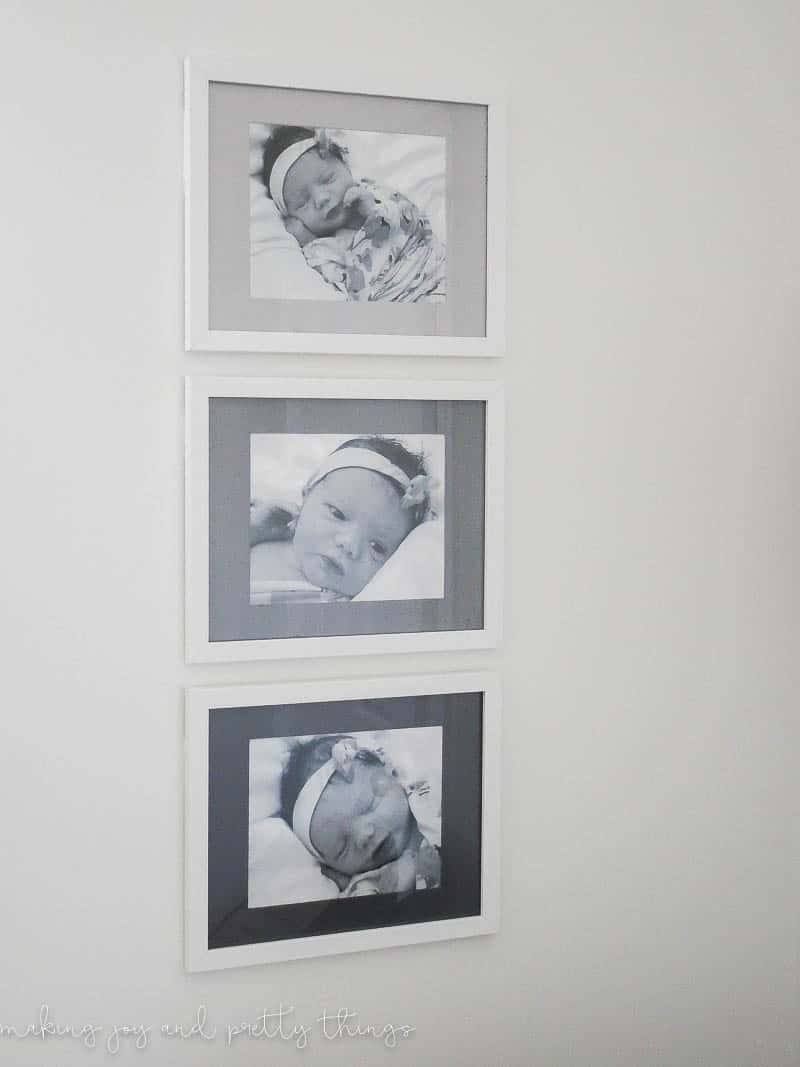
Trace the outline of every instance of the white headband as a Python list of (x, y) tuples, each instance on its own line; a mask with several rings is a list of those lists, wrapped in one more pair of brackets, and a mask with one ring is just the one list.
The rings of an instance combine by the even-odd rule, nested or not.
[(294, 806), (292, 816), (292, 829), (307, 849), (314, 857), (323, 862), (323, 858), (310, 841), (310, 823), (316, 807), (321, 795), (335, 771), (339, 768), (337, 763), (332, 757), (309, 777), (300, 791)]
[(404, 491), (408, 491), (412, 481), (405, 472), (382, 455), (370, 449), (355, 446), (341, 449), (332, 453), (323, 463), (307, 484), (306, 488), (307, 492), (334, 470), (356, 467), (374, 471), (395, 481)]
[(298, 794), (292, 813), (292, 829), (312, 855), (322, 862), (323, 858), (313, 845), (310, 838), (310, 823), (319, 800), (333, 774), (338, 770), (348, 781), (352, 779), (352, 767), (358, 751), (358, 745), (352, 737), (343, 737), (334, 743), (331, 750), (331, 757), (309, 777)]
[(283, 195), (284, 182), (289, 170), (298, 159), (310, 149), (316, 146), (318, 142), (315, 138), (308, 138), (292, 144), (281, 153), (274, 163), (270, 174), (269, 183), (270, 194), (280, 213), (284, 217), (288, 214)]

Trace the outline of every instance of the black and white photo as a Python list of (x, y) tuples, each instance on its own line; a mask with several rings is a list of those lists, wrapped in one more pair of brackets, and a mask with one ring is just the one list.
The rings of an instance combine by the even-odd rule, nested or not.
[(194, 377), (187, 380), (187, 531), (186, 633), (188, 660), (201, 662), (374, 652), (410, 652), (493, 647), (501, 628), (503, 489), (501, 386), (487, 381), (449, 382)]
[(341, 64), (314, 62), (313, 69), (289, 68), (273, 55), (267, 65), (242, 59), (186, 60), (186, 350), (442, 355), (494, 357), (503, 355), (505, 340), (505, 220), (506, 186), (504, 92), (498, 84), (479, 85), (474, 78), (456, 86), (430, 81), (419, 71), (404, 85), (382, 84), (366, 75), (360, 85), (349, 63), (346, 85)]
[(250, 603), (254, 605), (424, 599), (441, 599), (444, 595), (444, 435), (348, 434), (252, 434), (250, 440), (251, 485), (250, 496)]
[(263, 738), (250, 741), (248, 882), (248, 908), (387, 893), (404, 893), (438, 888), (441, 883), (442, 727), (424, 727), (283, 738)]
[(334, 130), (277, 123), (253, 123), (249, 125), (250, 145), (251, 212), (250, 223), (251, 295), (256, 298), (408, 303), (445, 301), (447, 285), (446, 252), (446, 140), (442, 137), (357, 130)]
[(187, 690), (186, 714), (186, 957), (188, 970), (210, 969), (488, 933), (497, 928), (497, 891), (500, 698), (498, 677), (487, 673), (454, 674), (227, 686)]

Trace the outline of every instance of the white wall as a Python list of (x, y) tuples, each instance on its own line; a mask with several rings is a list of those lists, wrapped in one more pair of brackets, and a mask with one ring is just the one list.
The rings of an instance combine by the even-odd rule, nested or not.
[[(219, 1025), (251, 1018), (282, 1001), (308, 1022), (325, 1007), (352, 1006), (367, 1022), (409, 1022), (419, 1029), (403, 1049), (315, 1043), (312, 1048), (156, 1042), (140, 1061), (167, 1064), (484, 1064), (777, 1067), (797, 1063), (798, 571), (798, 352), (800, 253), (797, 6), (789, 2), (523, 3), (257, 3), (252, 0), (5, 0), (0, 62), (3, 323), (3, 686), (0, 1022), (24, 1024), (45, 1000), (60, 1023), (189, 1023), (202, 1002)], [(504, 376), (509, 388), (508, 638), (500, 654), (186, 668), (182, 654), (182, 377), (186, 372), (404, 376), (410, 363), (397, 359), (186, 356), (182, 350), (182, 55), (264, 52), (295, 50), (299, 73), (333, 51), (378, 75), (387, 61), (405, 70), (495, 67), (510, 74), (510, 350), (505, 363), (412, 361), (419, 375)], [(197, 976), (182, 973), (182, 688), (188, 684), (461, 668), (498, 664), (507, 684), (504, 769), (503, 929), (498, 937)], [(42, 1047), (0, 1039), (0, 1063), (69, 1065), (108, 1059), (68, 1042)]]

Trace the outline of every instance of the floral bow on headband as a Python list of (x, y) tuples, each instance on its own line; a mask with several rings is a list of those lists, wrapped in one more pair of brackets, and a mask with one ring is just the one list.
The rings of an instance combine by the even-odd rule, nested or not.
[(430, 475), (420, 474), (411, 479), (405, 491), (401, 501), (401, 507), (407, 509), (430, 503), (431, 494), (438, 486), (438, 480)]
[(353, 777), (353, 763), (356, 757), (358, 750), (358, 746), (356, 742), (353, 738), (347, 737), (338, 740), (333, 746), (331, 752), (331, 757), (338, 771), (347, 781), (351, 781)]
[(314, 138), (321, 152), (326, 154), (334, 145), (345, 157), (349, 151), (344, 142), (345, 134), (342, 129), (318, 128), (314, 130)]

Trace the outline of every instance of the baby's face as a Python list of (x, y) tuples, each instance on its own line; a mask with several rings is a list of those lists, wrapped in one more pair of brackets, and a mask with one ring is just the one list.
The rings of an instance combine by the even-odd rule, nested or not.
[(408, 844), (413, 826), (413, 819), (404, 790), (384, 767), (356, 760), (353, 764), (353, 778), (349, 783), (338, 771), (333, 775), (320, 797), (310, 823), (310, 840), (327, 865), (348, 876), (375, 869), (399, 857)]
[(344, 195), (355, 183), (349, 168), (343, 162), (330, 152), (321, 153), (319, 149), (313, 147), (303, 154), (289, 169), (284, 182), (283, 195), (288, 214), (299, 219), (316, 236), (329, 236), (344, 226), (351, 211), (343, 203)]
[(293, 542), (296, 561), (305, 578), (314, 585), (351, 597), (359, 593), (408, 534), (413, 521), (408, 509), (402, 509), (399, 494), (388, 480), (376, 472), (361, 468), (335, 469), (313, 487), (306, 497), (297, 521)]

